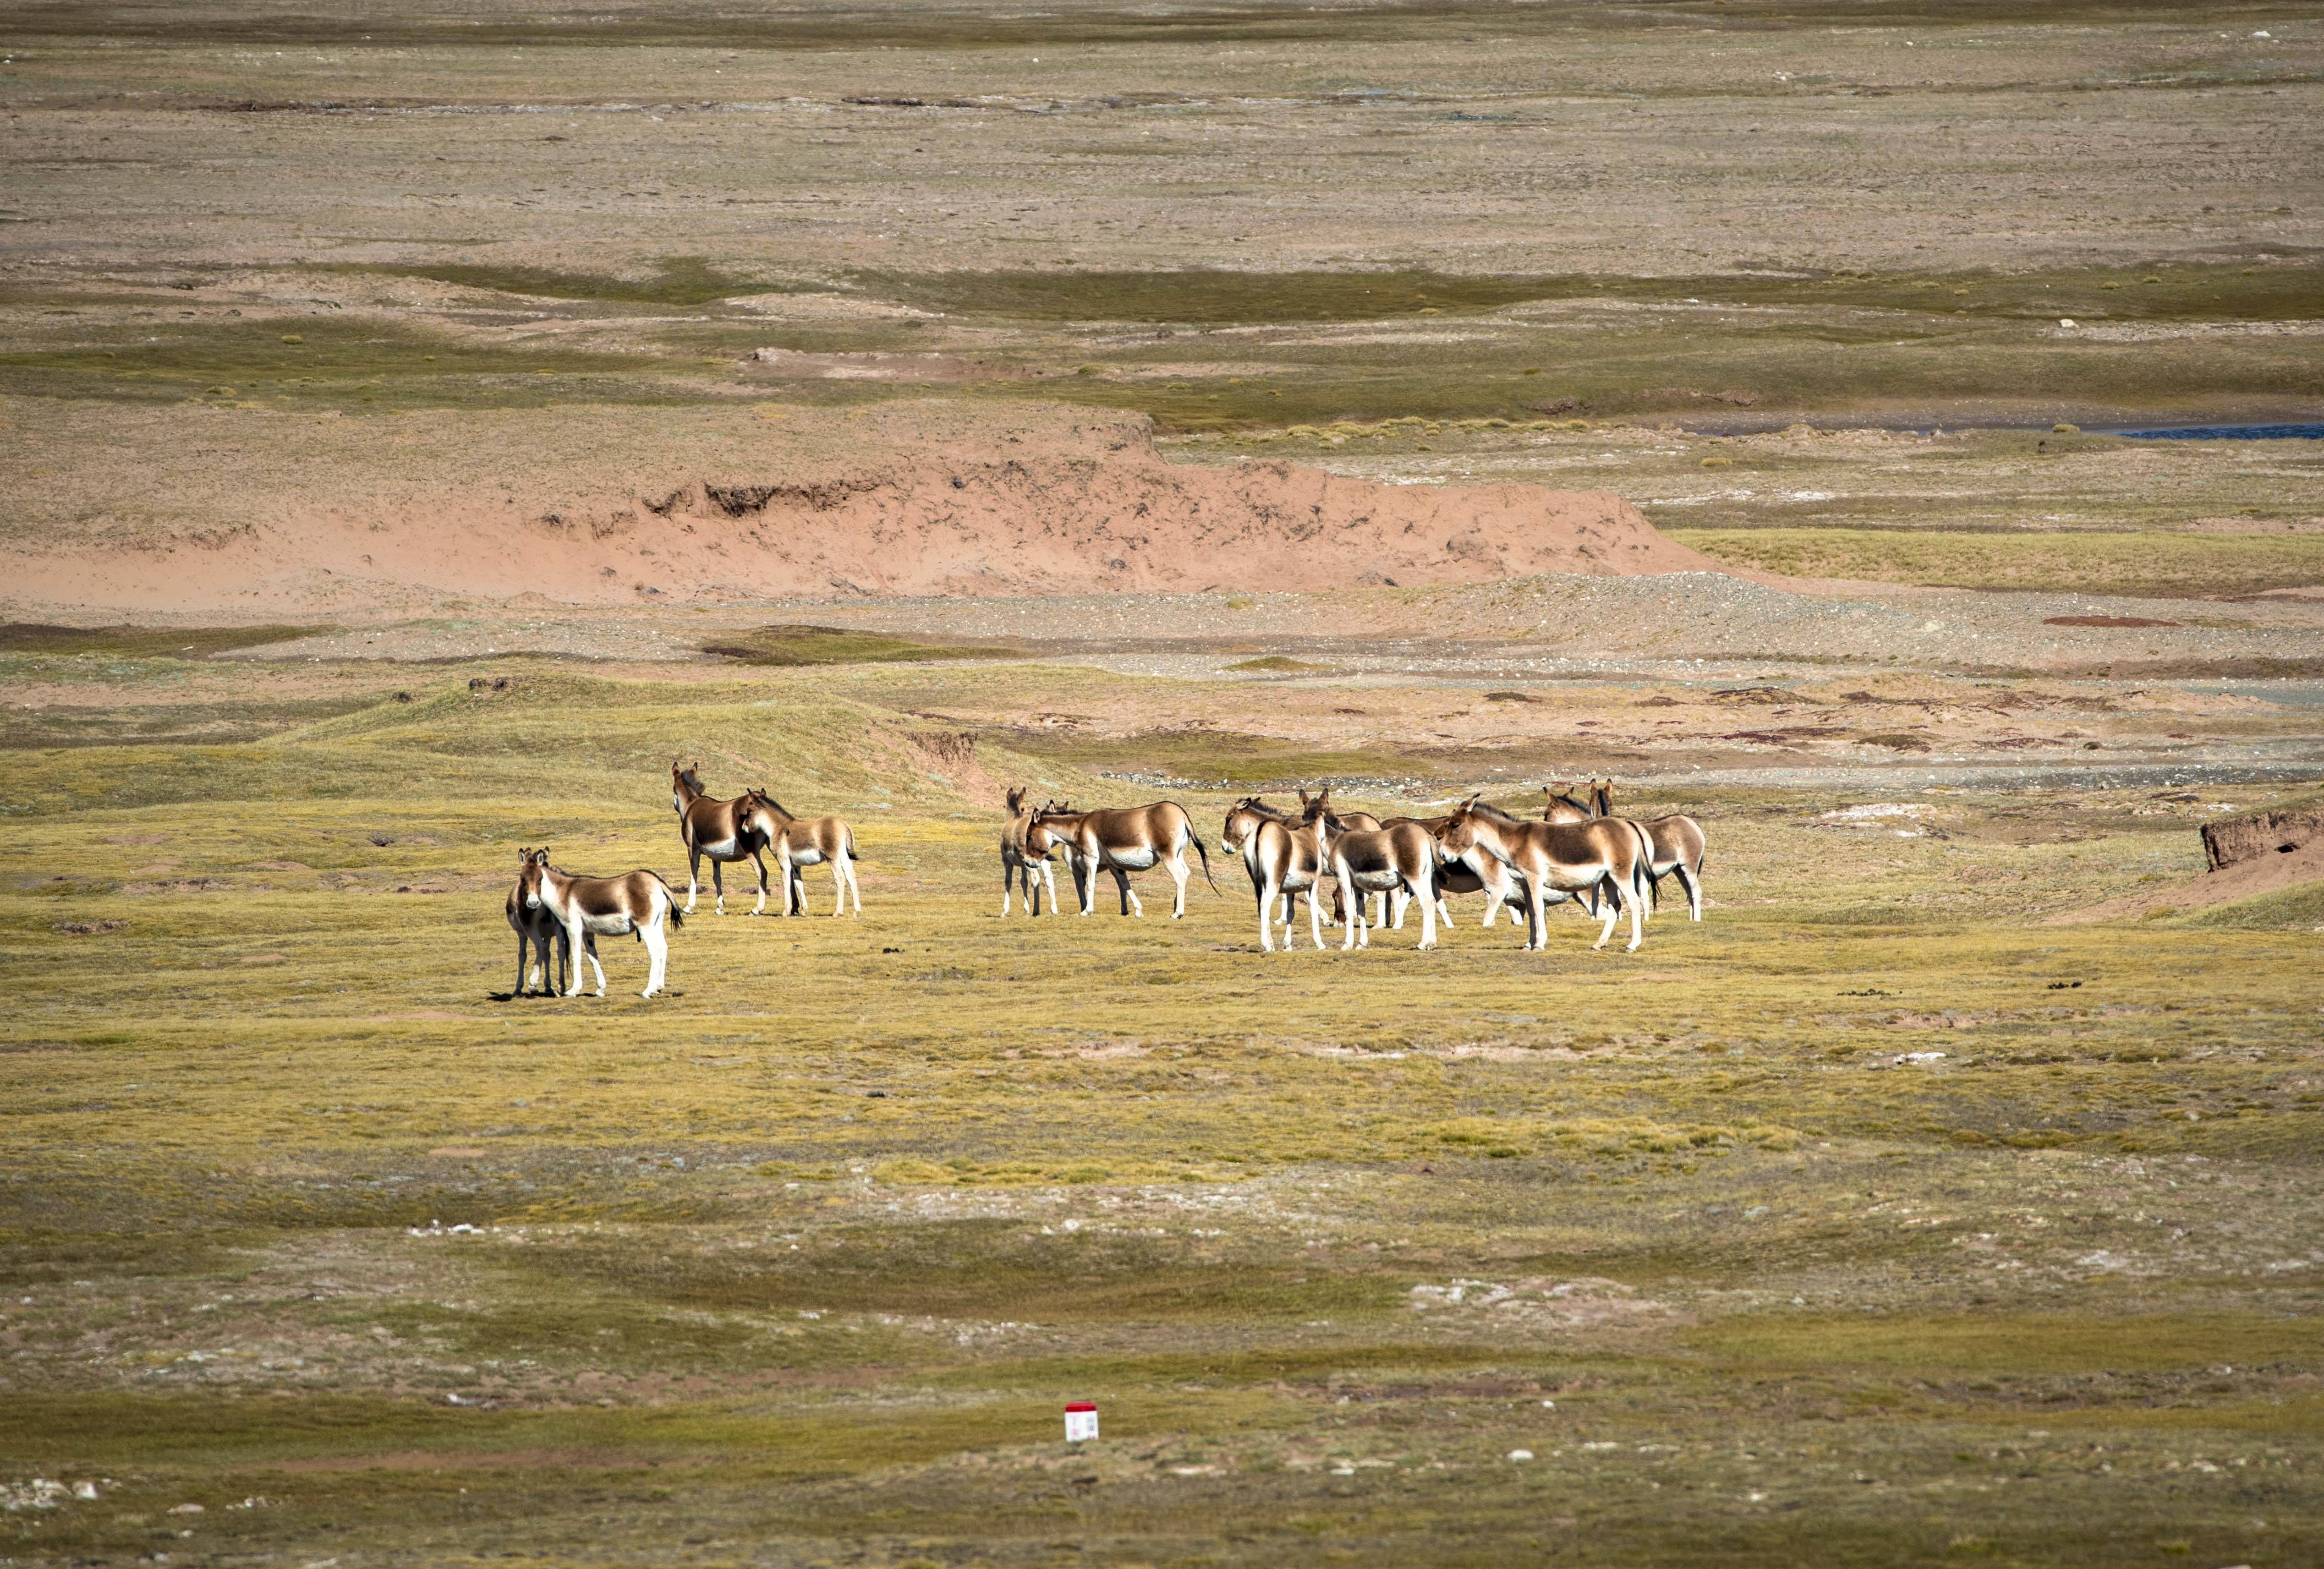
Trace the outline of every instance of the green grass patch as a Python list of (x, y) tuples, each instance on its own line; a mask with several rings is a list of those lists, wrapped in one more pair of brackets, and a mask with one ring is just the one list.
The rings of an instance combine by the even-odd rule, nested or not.
[(779, 624), (720, 636), (719, 640), (703, 645), (704, 652), (742, 663), (759, 665), (800, 665), (1022, 658), (1021, 652), (999, 647), (938, 644), (876, 633), (805, 624)]
[(697, 307), (729, 296), (780, 292), (787, 286), (759, 281), (722, 271), (700, 255), (657, 258), (654, 273), (646, 279), (518, 267), (449, 263), (420, 265), (338, 264), (325, 270), (337, 272), (420, 278), (480, 289), (521, 296), (615, 303)]
[(1285, 656), (1270, 656), (1240, 662), (1224, 666), (1227, 670), (1241, 672), (1269, 672), (1288, 673), (1326, 670), (1331, 666), (1312, 664)]
[(1794, 1369), (1841, 1367), (1916, 1370), (1930, 1372), (2020, 1375), (2180, 1371), (2222, 1363), (2310, 1370), (2324, 1367), (2324, 1319), (2285, 1315), (2200, 1314), (1970, 1317), (1858, 1316), (1838, 1318), (1808, 1316), (1744, 1318), (1687, 1332), (1684, 1342), (1731, 1366)]
[(2235, 930), (2315, 931), (2324, 928), (2324, 880), (2304, 884), (2275, 892), (2218, 905), (2189, 916), (2173, 924)]
[(42, 623), (12, 622), (0, 625), (0, 653), (65, 656), (96, 655), (116, 658), (202, 658), (211, 655), (321, 635), (336, 629), (326, 626), (269, 625), (180, 629), (142, 628), (127, 624), (96, 628), (78, 628)]
[(1705, 529), (1665, 527), (1668, 537), (1725, 562), (1792, 575), (1834, 577), (1969, 588), (2063, 591), (2150, 597), (2200, 597), (2238, 594), (2324, 583), (2324, 535), (2210, 535), (2163, 531), (2020, 535), (1847, 528)]

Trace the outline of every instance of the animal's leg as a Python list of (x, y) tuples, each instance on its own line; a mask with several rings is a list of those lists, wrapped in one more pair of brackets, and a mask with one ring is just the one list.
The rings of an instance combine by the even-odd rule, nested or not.
[(521, 931), (518, 935), (518, 957), (517, 977), (512, 993), (513, 997), (521, 997), (528, 995), (526, 959), (528, 951), (528, 939)]
[(1631, 918), (1631, 933), (1630, 940), (1626, 948), (1626, 952), (1635, 952), (1642, 943), (1643, 906), (1647, 902), (1638, 896), (1633, 888), (1628, 892), (1625, 901), (1628, 905)]
[[(1306, 900), (1311, 929), (1311, 942), (1319, 952), (1325, 947), (1321, 933), (1321, 902), (1318, 896), (1318, 884), (1311, 883), (1306, 892)], [(1286, 950), (1289, 951), (1292, 945), (1291, 935), (1286, 922)]]
[(724, 913), (723, 897), (723, 862), (714, 855), (712, 861), (715, 897), (715, 913), (722, 917)]
[(1190, 873), (1181, 852), (1167, 865), (1175, 884), (1175, 895), (1172, 919), (1184, 919), (1187, 885)]
[(690, 915), (694, 912), (698, 891), (698, 872), (700, 850), (690, 842), (688, 846), (689, 864), (689, 888), (687, 904), (683, 913)]
[(1696, 922), (1701, 920), (1701, 891), (1699, 879), (1693, 871), (1683, 863), (1676, 869), (1676, 874), (1688, 898), (1690, 919)]
[(848, 843), (844, 848), (847, 852), (840, 863), (845, 870), (848, 892), (853, 904), (853, 913), (860, 918), (862, 913), (860, 885), (853, 852), (851, 837)]
[(752, 852), (752, 859), (756, 868), (758, 882), (757, 902), (752, 913), (753, 916), (763, 915), (769, 891), (769, 880), (768, 870), (761, 852), (754, 849)]
[[(584, 955), (596, 976), (595, 996), (602, 997), (604, 994), (606, 986), (605, 977), (599, 959), (594, 933), (586, 933), (584, 944)], [(579, 977), (577, 965), (576, 970), (576, 981), (577, 988)]]
[[(586, 934), (577, 918), (566, 923), (568, 940), (577, 949), (582, 948)], [(581, 974), (577, 962), (574, 967), (570, 987), (565, 994), (568, 998), (578, 996), (581, 986)]]
[[(1593, 950), (1601, 949), (1609, 939), (1626, 904), (1629, 903), (1618, 883), (1609, 879), (1606, 885), (1610, 896), (1602, 902), (1603, 922), (1600, 937), (1592, 946)], [(1633, 916), (1634, 922), (1637, 919), (1634, 909)]]
[(1436, 944), (1436, 910), (1440, 902), (1433, 886), (1424, 874), (1424, 885), (1416, 890), (1416, 902), (1420, 904), (1423, 917), (1423, 936), (1418, 947), (1422, 950), (1433, 949)]
[(648, 982), (641, 996), (649, 999), (661, 990), (664, 983), (668, 953), (667, 937), (663, 922), (657, 921), (651, 924), (641, 927), (638, 931), (650, 957), (650, 970)]
[[(567, 977), (572, 968), (572, 951), (569, 937), (562, 928), (557, 931), (555, 940), (556, 948), (557, 975), (554, 986), (554, 991), (562, 991), (567, 984)], [(547, 969), (547, 953), (543, 951), (543, 968)]]
[[(1261, 884), (1257, 900), (1259, 931), (1262, 951), (1274, 952), (1272, 938), (1272, 915), (1278, 894), (1277, 885), (1270, 882)], [(1286, 935), (1286, 950), (1290, 945)]]

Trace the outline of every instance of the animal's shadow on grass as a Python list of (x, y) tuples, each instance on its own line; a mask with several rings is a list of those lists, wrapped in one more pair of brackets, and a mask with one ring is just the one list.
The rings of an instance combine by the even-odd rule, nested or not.
[[(519, 994), (512, 992), (487, 992), (486, 1000), (497, 1003), (506, 1003), (517, 1001), (538, 1001), (546, 1002), (614, 1000), (614, 993), (600, 999), (595, 993), (586, 991), (569, 998), (561, 994)], [(683, 997), (686, 994), (674, 988), (665, 987), (656, 999), (641, 999), (650, 1000)]]

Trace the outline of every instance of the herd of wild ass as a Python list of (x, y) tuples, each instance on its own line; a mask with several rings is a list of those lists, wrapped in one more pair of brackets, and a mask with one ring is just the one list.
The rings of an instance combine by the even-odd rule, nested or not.
[[(1640, 822), (1612, 813), (1610, 779), (1582, 786), (1548, 785), (1541, 821), (1518, 819), (1473, 796), (1442, 818), (1388, 818), (1331, 809), (1328, 788), (1312, 798), (1303, 789), (1296, 815), (1248, 796), (1227, 812), (1221, 834), (1222, 849), (1241, 855), (1256, 898), (1260, 946), (1271, 952), (1278, 922), (1288, 951), (1293, 895), (1306, 895), (1312, 942), (1322, 949), (1323, 887), (1331, 883), (1344, 949), (1368, 943), (1373, 926), (1402, 927), (1407, 909), (1416, 902), (1423, 920), (1422, 950), (1434, 947), (1437, 921), (1452, 924), (1449, 895), (1479, 892), (1487, 895), (1482, 923), (1489, 927), (1504, 907), (1524, 914), (1528, 950), (1546, 947), (1546, 906), (1576, 900), (1601, 917), (1600, 948), (1627, 913), (1635, 951), (1664, 876), (1675, 876), (1687, 897), (1691, 919), (1701, 920), (1704, 836), (1694, 819), (1679, 814)], [(1038, 915), (1044, 893), (1056, 910), (1053, 855), (1064, 851), (1084, 916), (1093, 912), (1098, 871), (1113, 873), (1125, 914), (1144, 913), (1127, 874), (1161, 866), (1175, 885), (1174, 917), (1183, 916), (1189, 870), (1184, 852), (1193, 846), (1209, 879), (1207, 854), (1185, 808), (1169, 802), (1132, 809), (1082, 812), (1055, 802), (1029, 810), (1026, 789), (1008, 792), (1009, 819), (1001, 838), (1004, 916), (1020, 891), (1028, 914)]]
[[(1610, 781), (1547, 785), (1541, 820), (1518, 819), (1472, 795), (1446, 815), (1424, 819), (1333, 811), (1328, 787), (1287, 812), (1248, 796), (1225, 814), (1222, 847), (1241, 856), (1256, 899), (1260, 948), (1291, 950), (1294, 895), (1305, 895), (1312, 943), (1322, 950), (1324, 888), (1329, 885), (1343, 949), (1368, 944), (1374, 927), (1401, 928), (1413, 904), (1422, 913), (1421, 950), (1435, 947), (1437, 922), (1452, 923), (1449, 895), (1481, 892), (1487, 928), (1506, 910), (1523, 917), (1528, 950), (1545, 948), (1547, 906), (1574, 901), (1602, 919), (1600, 949), (1627, 913), (1634, 951), (1664, 877), (1676, 877), (1698, 922), (1705, 838), (1694, 819), (1679, 814), (1641, 822), (1612, 813)], [(781, 883), (783, 915), (806, 913), (805, 867), (828, 865), (834, 876), (834, 916), (862, 912), (853, 830), (838, 817), (797, 818), (761, 788), (722, 801), (704, 792), (698, 767), (671, 765), (671, 800), (689, 865), (685, 906), (659, 875), (645, 868), (610, 877), (577, 876), (551, 866), (548, 849), (524, 848), (505, 915), (519, 941), (515, 996), (538, 987), (578, 996), (585, 960), (606, 990), (595, 939), (634, 934), (650, 956), (646, 998), (664, 988), (669, 931), (696, 906), (701, 863), (710, 861), (715, 911), (724, 915), (723, 866), (747, 860), (757, 868), (756, 916), (767, 910), (770, 856)], [(1093, 913), (1099, 873), (1112, 874), (1124, 915), (1144, 913), (1129, 874), (1162, 867), (1174, 883), (1173, 918), (1185, 915), (1190, 847), (1214, 892), (1207, 852), (1186, 810), (1175, 803), (1084, 811), (1053, 801), (1033, 810), (1023, 787), (1010, 789), (1001, 841), (1004, 917), (1020, 894), (1028, 916), (1058, 905), (1053, 865), (1063, 853), (1083, 916)]]

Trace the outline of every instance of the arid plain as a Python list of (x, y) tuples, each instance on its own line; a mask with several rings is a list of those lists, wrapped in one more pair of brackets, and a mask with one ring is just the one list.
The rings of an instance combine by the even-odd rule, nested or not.
[[(2202, 825), (2319, 803), (2324, 739), (2324, 442), (2128, 440), (2128, 428), (2318, 420), (2324, 408), (2324, 23), (2296, 5), (1774, 4), (710, 6), (19, 5), (0, 14), (0, 438), (8, 455), (0, 908), (0, 1555), (18, 1563), (976, 1564), (2306, 1564), (2324, 1556), (2324, 1086), (2318, 1058), (2319, 851), (2205, 874)], [(1261, 954), (1244, 870), (1216, 841), (1233, 800), (1328, 783), (1344, 804), (1424, 812), (1478, 790), (1521, 812), (1577, 777), (1706, 827), (1705, 919), (1666, 895), (1635, 955), (1554, 909), (1539, 954), (1462, 898), (1440, 946)], [(697, 906), (650, 1003), (636, 944), (606, 940), (607, 997), (515, 998), (503, 899), (524, 845), (576, 869), (686, 872), (667, 784), (672, 757), (856, 826), (864, 915), (761, 920)], [(1212, 854), (1181, 923), (1146, 876), (1147, 918), (1000, 915), (1001, 791), (1186, 803)], [(1104, 1436), (1068, 1449), (1059, 1408), (1096, 1401)]]

